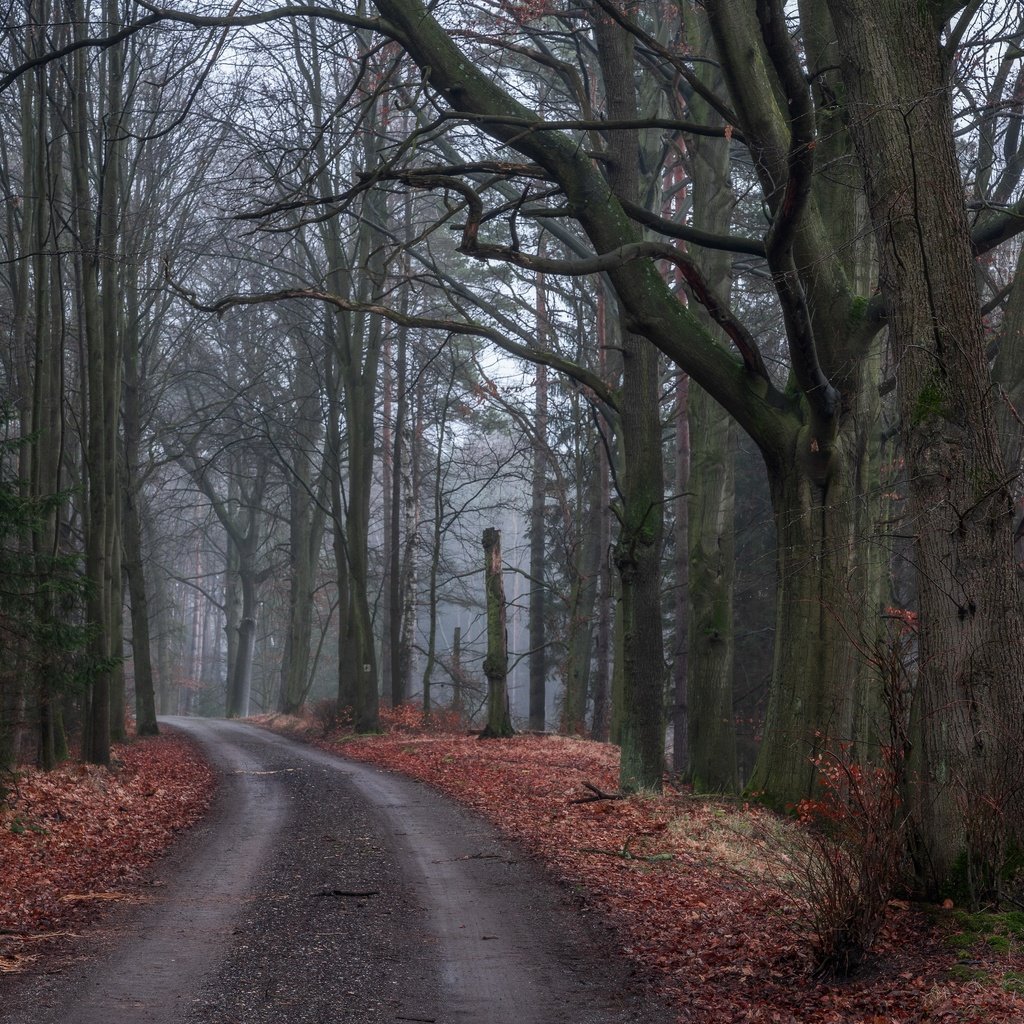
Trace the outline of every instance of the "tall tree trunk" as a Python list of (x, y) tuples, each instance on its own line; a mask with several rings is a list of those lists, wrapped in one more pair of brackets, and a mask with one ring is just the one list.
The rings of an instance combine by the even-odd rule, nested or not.
[[(823, 749), (870, 740), (862, 734), (878, 683), (862, 651), (879, 629), (878, 548), (872, 538), (877, 528), (877, 329), (863, 317), (870, 292), (871, 249), (864, 240), (864, 211), (856, 199), (861, 185), (859, 169), (833, 97), (843, 88), (837, 80), (834, 34), (825, 5), (801, 4), (804, 45), (816, 107), (803, 81), (781, 80), (797, 60), (785, 31), (775, 34), (771, 54), (764, 39), (784, 13), (780, 5), (768, 2), (750, 5), (711, 0), (705, 6), (723, 74), (776, 226), (768, 234), (773, 277), (787, 316), (787, 333), (792, 366), (789, 391), (799, 399), (774, 438), (757, 422), (743, 421), (764, 455), (773, 500), (777, 553), (777, 603), (772, 680), (762, 744), (748, 789), (780, 808), (815, 794), (814, 756)], [(807, 177), (803, 205), (793, 206), (803, 171), (796, 156), (811, 157), (829, 170)]]
[[(396, 706), (408, 698), (410, 658), (403, 650), (403, 628), (408, 625), (406, 618), (406, 587), (412, 567), (407, 560), (416, 556), (402, 545), (403, 508), (407, 510), (409, 502), (415, 502), (417, 497), (413, 492), (411, 474), (406, 473), (405, 457), (412, 463), (413, 451), (403, 452), (403, 440), (407, 433), (409, 387), (407, 370), (408, 329), (401, 325), (397, 331), (397, 349), (394, 371), (394, 384), (396, 395), (389, 524), (386, 531), (389, 539), (387, 563), (387, 594), (388, 616), (384, 633), (390, 665), (391, 703)], [(407, 241), (411, 241), (412, 221), (410, 199), (406, 196), (403, 213)], [(402, 286), (399, 302), (401, 313), (408, 314), (410, 285)], [(407, 252), (402, 260), (406, 278), (409, 273), (409, 258)], [(428, 682), (424, 689), (424, 708), (429, 715), (429, 700), (426, 693)]]
[(488, 527), (483, 534), (483, 544), (485, 563), (486, 616), (487, 624), (487, 652), (484, 662), (484, 671), (488, 684), (488, 713), (487, 724), (480, 738), (505, 738), (513, 735), (509, 709), (507, 682), (508, 657), (507, 652), (506, 606), (503, 582), (503, 569), (500, 531)]
[[(124, 347), (123, 454), (123, 525), (124, 567), (129, 589), (132, 641), (136, 728), (137, 735), (156, 735), (158, 731), (150, 630), (150, 614), (143, 559), (141, 505), (143, 498), (138, 473), (140, 457), (141, 416), (140, 411), (139, 348), (137, 331), (133, 330)], [(128, 289), (130, 306), (128, 322), (137, 328), (138, 318), (135, 283)]]
[[(123, 589), (124, 583), (122, 525), (122, 512), (123, 502), (112, 498), (112, 516), (114, 523), (115, 544), (110, 562), (111, 576), (109, 585), (110, 605), (109, 619), (111, 632), (110, 643), (113, 659), (110, 694), (110, 733), (112, 742), (121, 743), (127, 738), (127, 708), (124, 648), (124, 621), (123, 617), (124, 601)], [(120, 479), (121, 460), (119, 451), (115, 455), (117, 475)]]
[(1020, 713), (1024, 692), (1018, 657), (1024, 646), (1024, 611), (1014, 559), (1009, 479), (1000, 449), (971, 246), (951, 115), (951, 56), (940, 46), (943, 23), (939, 3), (906, 4), (893, 0), (829, 0), (839, 39), (851, 128), (861, 156), (881, 262), (881, 285), (887, 300), (908, 479), (907, 515), (915, 536), (920, 618), (916, 719), (918, 723), (916, 817), (923, 843), (922, 873), (936, 886), (948, 878), (958, 857), (966, 852), (968, 867), (994, 887), (1009, 843), (1020, 841), (1024, 817), (1019, 780), (1024, 772), (1024, 739)]
[(354, 692), (351, 673), (343, 669), (347, 655), (345, 628), (348, 617), (349, 591), (347, 546), (345, 530), (345, 506), (342, 482), (342, 443), (340, 423), (341, 412), (340, 391), (340, 373), (337, 366), (336, 348), (339, 343), (333, 315), (329, 315), (327, 326), (327, 348), (325, 377), (327, 382), (327, 446), (325, 470), (329, 475), (332, 546), (337, 583), (338, 643), (338, 679), (337, 708), (340, 714), (350, 714), (354, 700)]
[[(545, 729), (547, 660), (546, 641), (546, 606), (545, 561), (547, 470), (548, 450), (547, 446), (548, 388), (546, 367), (538, 363), (535, 369), (534, 449), (531, 478), (530, 547), (530, 584), (528, 613), (529, 647), (529, 729), (541, 732)], [(536, 317), (538, 334), (546, 330), (546, 311), (543, 275), (536, 275)]]
[[(425, 457), (425, 445), (424, 388), (416, 391), (415, 413), (407, 433), (406, 448), (407, 456), (403, 463), (403, 485), (404, 543), (401, 568), (401, 631), (399, 637), (399, 671), (406, 684), (411, 680), (416, 633), (418, 626), (417, 606), (418, 562), (420, 550), (420, 524), (423, 477), (422, 463)], [(443, 551), (443, 542), (435, 549), (439, 556)], [(443, 511), (443, 491), (440, 506)]]
[(281, 685), (278, 706), (286, 715), (299, 711), (309, 689), (313, 599), (316, 571), (322, 539), (324, 517), (321, 500), (313, 493), (314, 453), (321, 439), (320, 414), (317, 387), (308, 351), (296, 340), (294, 353), (295, 367), (292, 386), (297, 414), (293, 430), (299, 442), (291, 450), (288, 471), (290, 568), (287, 630), (281, 666)]
[[(690, 610), (688, 636), (688, 722), (689, 774), (696, 792), (734, 792), (739, 788), (733, 708), (733, 630), (735, 473), (734, 468), (734, 420), (698, 385), (692, 384), (689, 394), (689, 428), (690, 458), (687, 550), (689, 555), (688, 592)], [(727, 233), (732, 218), (734, 199), (730, 185), (730, 142), (726, 139), (695, 137), (690, 145), (694, 226), (712, 233)], [(718, 250), (698, 250), (694, 259), (713, 293), (728, 302), (732, 284), (732, 254)], [(690, 103), (693, 117), (721, 125), (723, 119), (695, 94)], [(695, 313), (709, 331), (724, 343), (728, 341), (701, 305), (695, 302)], [(702, 74), (709, 87), (721, 89), (721, 76), (703, 68)]]
[[(113, 600), (118, 503), (117, 440), (121, 375), (118, 246), (120, 182), (124, 141), (122, 122), (123, 50), (113, 47), (104, 54), (101, 100), (104, 115), (99, 154), (99, 210), (93, 195), (89, 161), (93, 152), (88, 104), (92, 86), (88, 76), (88, 60), (82, 50), (74, 56), (72, 155), (73, 182), (81, 256), (79, 276), (87, 355), (88, 421), (87, 454), (88, 476), (88, 526), (86, 536), (86, 574), (91, 582), (86, 613), (94, 629), (92, 680), (88, 720), (83, 739), (83, 757), (104, 765), (110, 760), (112, 690), (117, 686), (115, 665), (122, 652), (113, 645), (119, 629), (120, 605)], [(113, 0), (105, 0), (104, 17), (111, 26), (119, 24), (119, 12)], [(84, 5), (78, 3), (76, 19), (80, 34), (88, 31)]]
[(695, 383), (690, 389), (689, 416), (692, 445), (688, 525), (690, 613), (689, 618), (687, 707), (688, 717), (689, 775), (696, 792), (733, 793), (739, 788), (733, 708), (733, 656), (734, 510), (733, 421)]
[[(601, 523), (606, 519), (607, 503), (602, 504), (602, 474), (606, 474), (602, 443), (589, 431), (584, 431), (593, 443), (586, 478), (579, 490), (577, 502), (580, 527), (577, 538), (569, 606), (568, 652), (561, 729), (563, 733), (583, 735), (585, 731), (585, 716), (593, 656), (594, 618), (605, 538)], [(601, 729), (606, 716), (607, 688), (600, 694), (594, 686), (594, 720)]]
[[(611, 730), (612, 695), (611, 672), (613, 653), (612, 638), (615, 607), (609, 557), (611, 545), (610, 498), (610, 469), (608, 453), (609, 436), (597, 437), (597, 469), (598, 498), (594, 507), (599, 513), (596, 532), (598, 536), (598, 603), (595, 648), (595, 666), (593, 692), (593, 716), (591, 730), (592, 739), (607, 741)], [(605, 291), (602, 287), (598, 292), (596, 314), (599, 349), (598, 357), (602, 375), (607, 380), (607, 342), (608, 312)]]
[[(36, 651), (37, 761), (44, 768), (53, 767), (65, 749), (58, 694), (64, 686), (58, 663), (60, 645), (47, 640), (51, 635), (56, 639), (61, 618), (56, 596), (48, 583), (53, 575), (53, 562), (59, 551), (60, 506), (53, 499), (61, 489), (61, 461), (64, 451), (63, 382), (64, 336), (64, 313), (60, 256), (51, 254), (57, 242), (60, 221), (55, 212), (61, 189), (63, 146), (51, 136), (49, 92), (56, 87), (41, 67), (23, 86), (23, 145), (26, 198), (22, 229), (23, 252), (31, 253), (32, 278), (34, 365), (30, 424), (25, 443), (29, 494), (44, 509), (41, 521), (31, 533), (36, 582), (35, 606), (44, 649)], [(29, 52), (33, 52), (43, 44), (42, 34), (38, 28), (30, 28)], [(34, 5), (43, 25), (46, 21), (48, 4)], [(27, 287), (27, 277), (22, 277), (19, 291)], [(16, 333), (25, 331), (19, 324)]]
[[(661, 569), (664, 487), (660, 410), (659, 353), (647, 340), (625, 328), (622, 332), (623, 376), (621, 392), (622, 470), (619, 513), (620, 531), (614, 555), (622, 586), (623, 685), (620, 738), (621, 746), (620, 787), (626, 792), (644, 789), (660, 791), (664, 769), (664, 690), (666, 673), (661, 618)], [(604, 79), (609, 119), (620, 120), (636, 119), (637, 105), (633, 75), (633, 38), (609, 23), (600, 23), (595, 31)], [(612, 159), (609, 178), (617, 194), (632, 201), (639, 196), (639, 137), (636, 131), (615, 132), (608, 143)]]
[(424, 715), (428, 717), (432, 711), (432, 676), (436, 658), (439, 595), (438, 578), (444, 542), (445, 529), (444, 462), (447, 421), (452, 388), (454, 381), (454, 375), (450, 379), (440, 412), (440, 419), (437, 429), (437, 446), (433, 469), (434, 486), (433, 501), (433, 531), (428, 579), (427, 647), (422, 682), (422, 704)]
[(400, 557), (396, 558), (395, 549), (402, 519), (397, 510), (401, 495), (401, 486), (395, 482), (394, 465), (397, 444), (394, 417), (394, 347), (390, 337), (386, 337), (383, 346), (381, 383), (382, 397), (381, 420), (381, 492), (384, 505), (381, 553), (383, 570), (381, 593), (380, 629), (382, 638), (380, 668), (383, 688), (389, 699), (392, 707), (396, 706), (393, 662), (394, 634), (400, 630), (400, 623), (393, 629), (395, 573)]
[(688, 690), (689, 598), (689, 487), (691, 456), (689, 416), (689, 378), (680, 371), (677, 375), (677, 394), (674, 412), (675, 428), (675, 479), (676, 507), (674, 525), (674, 553), (672, 687), (674, 703), (671, 714), (673, 741), (672, 769), (675, 774), (684, 775), (688, 772), (690, 763)]

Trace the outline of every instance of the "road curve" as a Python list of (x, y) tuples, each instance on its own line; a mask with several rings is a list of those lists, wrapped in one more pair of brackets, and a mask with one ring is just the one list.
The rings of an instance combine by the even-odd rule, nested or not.
[(0, 1019), (7, 1024), (309, 1024), (411, 1022), (435, 1024), (663, 1024), (673, 1016), (630, 984), (628, 966), (610, 953), (602, 933), (573, 907), (572, 900), (478, 818), (413, 780), (333, 756), (241, 723), (198, 719), (167, 719), (199, 742), (222, 777), (220, 791), (209, 816), (163, 865), (143, 904), (118, 913), (93, 940), (89, 954), (53, 975), (38, 975), (4, 987)]

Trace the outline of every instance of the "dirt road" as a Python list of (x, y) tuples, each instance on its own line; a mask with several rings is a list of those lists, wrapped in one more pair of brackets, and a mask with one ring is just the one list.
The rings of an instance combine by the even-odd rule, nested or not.
[(77, 958), (54, 974), (40, 974), (4, 984), (0, 1021), (23, 1024), (295, 1024), (422, 1022), (426, 1024), (667, 1024), (672, 1016), (630, 986), (627, 966), (609, 952), (604, 935), (576, 910), (571, 894), (552, 884), (486, 824), (414, 781), (337, 758), (249, 726), (224, 721), (169, 719), (200, 742), (223, 778), (212, 812), (164, 863), (140, 904), (121, 911), (77, 949)]

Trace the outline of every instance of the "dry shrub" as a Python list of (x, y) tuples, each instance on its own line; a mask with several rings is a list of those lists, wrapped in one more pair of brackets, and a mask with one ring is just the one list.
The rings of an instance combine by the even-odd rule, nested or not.
[(336, 699), (326, 698), (316, 701), (312, 706), (312, 716), (323, 737), (327, 737), (350, 728), (352, 719), (350, 708), (339, 709)]
[(905, 874), (906, 822), (899, 793), (902, 754), (892, 748), (884, 749), (881, 764), (868, 766), (851, 761), (849, 747), (841, 747), (837, 752), (824, 753), (815, 759), (821, 790), (819, 799), (802, 801), (796, 808), (802, 825), (796, 856), (801, 865), (794, 877), (810, 909), (818, 956), (817, 975), (848, 976), (856, 971), (876, 939), (889, 902)]
[[(851, 759), (852, 747), (843, 746), (814, 758), (818, 776), (818, 796), (812, 800), (802, 800), (795, 808), (796, 820), (768, 814), (749, 818), (741, 831), (752, 849), (756, 849), (762, 866), (761, 881), (769, 883), (767, 898), (789, 900), (802, 929), (810, 927), (815, 956), (815, 976), (847, 977), (858, 970), (878, 936), (889, 903), (905, 877), (907, 819), (902, 809), (899, 788), (901, 756), (884, 750), (881, 765), (864, 766)], [(746, 870), (747, 877), (756, 877), (759, 872)]]

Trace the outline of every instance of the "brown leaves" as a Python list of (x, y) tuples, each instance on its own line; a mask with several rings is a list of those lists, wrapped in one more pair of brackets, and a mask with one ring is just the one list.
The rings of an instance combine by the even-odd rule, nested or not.
[(214, 782), (212, 773), (189, 742), (179, 737), (165, 736), (114, 748), (115, 769), (69, 763), (48, 774), (28, 769), (22, 773), (13, 807), (0, 815), (0, 877), (3, 881), (3, 899), (0, 903), (0, 931), (25, 937), (53, 931), (96, 915), (98, 906), (128, 897), (119, 888), (155, 859), (181, 829), (195, 821), (208, 805)]
[(838, 985), (815, 981), (808, 926), (809, 910), (781, 886), (785, 864), (766, 865), (764, 845), (746, 839), (751, 832), (799, 827), (754, 808), (691, 799), (683, 794), (574, 803), (593, 788), (610, 793), (617, 785), (617, 749), (575, 739), (524, 736), (483, 745), (463, 736), (413, 736), (407, 734), (349, 740), (335, 749), (346, 755), (395, 769), (426, 782), (476, 810), (542, 860), (552, 872), (584, 891), (586, 904), (602, 910), (616, 927), (619, 945), (679, 1006), (681, 1021), (753, 1021), (786, 1024), (983, 1024), (1015, 1024), (1024, 1019), (1024, 1000), (999, 984), (1005, 970), (1024, 968), (1024, 958), (1016, 950), (983, 982), (951, 979), (955, 956), (932, 925), (904, 902), (890, 903), (873, 962), (862, 975)]

